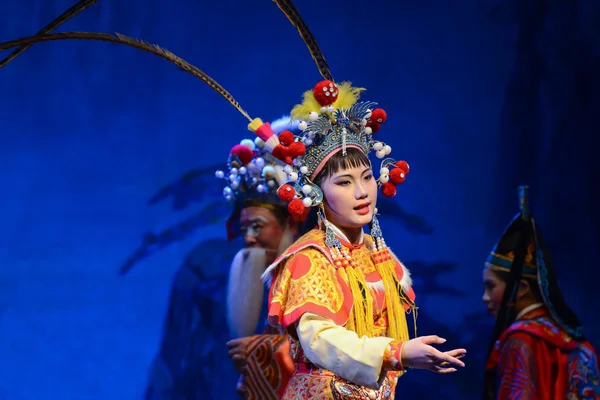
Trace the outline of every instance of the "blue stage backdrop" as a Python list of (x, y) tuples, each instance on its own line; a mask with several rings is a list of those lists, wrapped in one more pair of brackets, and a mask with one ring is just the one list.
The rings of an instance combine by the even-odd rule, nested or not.
[[(207, 280), (226, 274), (228, 259), (223, 256), (240, 244), (225, 244), (226, 207), (213, 203), (222, 200), (212, 170), (225, 161), (231, 145), (251, 135), (244, 118), (208, 86), (163, 59), (126, 46), (93, 41), (61, 41), (36, 44), (0, 70), (0, 171), (2, 177), (0, 251), (0, 400), (43, 399), (142, 399), (151, 362), (157, 350), (173, 277), (185, 258), (197, 247), (196, 256), (214, 266), (203, 271)], [(409, 161), (412, 171), (390, 206), (383, 210), (382, 226), (388, 242), (413, 273), (419, 307), (419, 333), (446, 336), (449, 346), (467, 347), (466, 369), (444, 377), (425, 371), (411, 371), (398, 383), (404, 398), (476, 399), (480, 395), (484, 357), (492, 323), (481, 301), (483, 260), (517, 209), (517, 185), (530, 184), (532, 210), (551, 247), (565, 296), (582, 320), (594, 345), (600, 345), (597, 287), (600, 238), (597, 151), (600, 99), (600, 2), (477, 0), (416, 2), (401, 0), (302, 0), (296, 4), (319, 42), (336, 80), (367, 88), (362, 98), (377, 101), (389, 114), (380, 136), (393, 147), (394, 156)], [(252, 116), (270, 120), (289, 112), (305, 92), (321, 79), (303, 41), (274, 3), (268, 0), (173, 1), (145, 0), (116, 1), (102, 0), (60, 27), (58, 31), (117, 32), (163, 46), (203, 70), (226, 87)], [(0, 42), (31, 35), (71, 5), (73, 0), (4, 0), (0, 2)], [(222, 347), (210, 347), (212, 338), (227, 334), (224, 326), (207, 333), (206, 352), (222, 353)], [(175, 195), (148, 205), (151, 195), (171, 184)], [(118, 275), (119, 268), (141, 247), (128, 275)], [(229, 380), (215, 367), (215, 379), (233, 389), (236, 376)], [(181, 222), (188, 224), (160, 236), (162, 231)], [(215, 285), (215, 299), (221, 298), (223, 286)]]

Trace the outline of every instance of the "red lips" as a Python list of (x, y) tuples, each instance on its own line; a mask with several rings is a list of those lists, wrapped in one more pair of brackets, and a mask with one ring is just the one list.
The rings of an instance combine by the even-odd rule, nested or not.
[(366, 202), (361, 204), (360, 204), (354, 207), (354, 210), (359, 210), (367, 207), (370, 206), (371, 203), (370, 202)]

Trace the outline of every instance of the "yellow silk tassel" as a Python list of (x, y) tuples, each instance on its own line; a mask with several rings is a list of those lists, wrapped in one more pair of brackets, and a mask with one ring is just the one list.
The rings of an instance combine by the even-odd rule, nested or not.
[(373, 337), (374, 335), (373, 323), (374, 325), (373, 299), (367, 284), (363, 272), (358, 268), (349, 266), (345, 268), (340, 268), (339, 272), (344, 275), (351, 289), (353, 297), (353, 305), (346, 328), (355, 332), (360, 337), (366, 336)]
[(398, 282), (394, 277), (396, 262), (387, 249), (376, 251), (373, 256), (374, 260), (378, 260), (375, 264), (376, 269), (381, 277), (384, 285), (388, 320), (388, 336), (400, 341), (406, 341), (410, 340), (406, 316), (402, 300), (409, 302), (402, 290)]

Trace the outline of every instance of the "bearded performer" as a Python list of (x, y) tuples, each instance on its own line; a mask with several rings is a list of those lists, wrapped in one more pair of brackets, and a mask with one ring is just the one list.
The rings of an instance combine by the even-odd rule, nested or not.
[(491, 351), (487, 362), (483, 399), (569, 400), (584, 399), (600, 400), (600, 388), (597, 352), (585, 338), (578, 318), (566, 303), (558, 286), (554, 268), (547, 247), (535, 221), (529, 212), (528, 187), (520, 187), (520, 212), (512, 221), (486, 260), (483, 275), (485, 290), (483, 299), (490, 313), (497, 317)]
[[(229, 399), (235, 390), (243, 399), (278, 399), (292, 372), (288, 343), (285, 336), (272, 329), (265, 329), (261, 321), (266, 319), (265, 291), (261, 276), (270, 262), (294, 241), (303, 225), (290, 217), (273, 191), (274, 183), (285, 175), (282, 164), (266, 154), (252, 140), (245, 140), (232, 148), (228, 161), (228, 172), (217, 171), (216, 178), (226, 178), (229, 185), (223, 194), (233, 207), (226, 224), (229, 242), (243, 235), (245, 243), (231, 263), (226, 295), (212, 307), (213, 316), (203, 323), (191, 323), (190, 319), (194, 314), (206, 318), (207, 308), (204, 291), (215, 293), (220, 290), (221, 280), (212, 284), (197, 277), (187, 261), (179, 270), (174, 281), (159, 353), (153, 364), (145, 399), (193, 399), (215, 396)], [(213, 331), (226, 323), (232, 340), (228, 342), (229, 355), (241, 376), (236, 386), (236, 379), (223, 364), (221, 346), (226, 347), (223, 338), (214, 337)], [(288, 116), (272, 122), (275, 130), (295, 129)], [(209, 335), (218, 348), (201, 350)], [(242, 168), (240, 159), (246, 162)]]
[[(228, 342), (229, 354), (241, 376), (238, 385), (238, 393), (245, 399), (267, 400), (280, 398), (294, 369), (290, 354), (289, 344), (286, 336), (266, 323), (266, 289), (261, 278), (267, 266), (296, 240), (303, 226), (313, 227), (306, 214), (296, 219), (289, 214), (286, 203), (278, 199), (277, 188), (288, 179), (283, 163), (264, 149), (264, 143), (258, 138), (254, 140), (247, 139), (232, 148), (228, 162), (228, 172), (217, 171), (216, 176), (227, 181), (223, 196), (234, 205), (234, 211), (227, 224), (229, 240), (242, 234), (245, 241), (245, 248), (239, 251), (233, 260), (230, 271), (227, 292), (227, 321), (230, 333), (234, 339)], [(272, 123), (272, 129), (278, 133), (295, 129), (299, 123), (293, 123), (288, 116)]]

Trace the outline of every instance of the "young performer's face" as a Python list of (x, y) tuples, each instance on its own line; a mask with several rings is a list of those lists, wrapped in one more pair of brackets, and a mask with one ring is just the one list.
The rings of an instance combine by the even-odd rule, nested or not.
[(343, 229), (361, 228), (365, 225), (371, 222), (376, 204), (377, 198), (377, 183), (375, 179), (371, 168), (363, 165), (362, 166), (341, 169), (327, 177), (322, 181), (321, 186), (325, 199), (324, 206), (327, 219), (335, 225)]
[(503, 296), (506, 285), (506, 283), (498, 277), (498, 275), (488, 268), (484, 268), (483, 273), (484, 293), (482, 299), (485, 304), (486, 304), (488, 312), (494, 316), (496, 316), (499, 311)]

